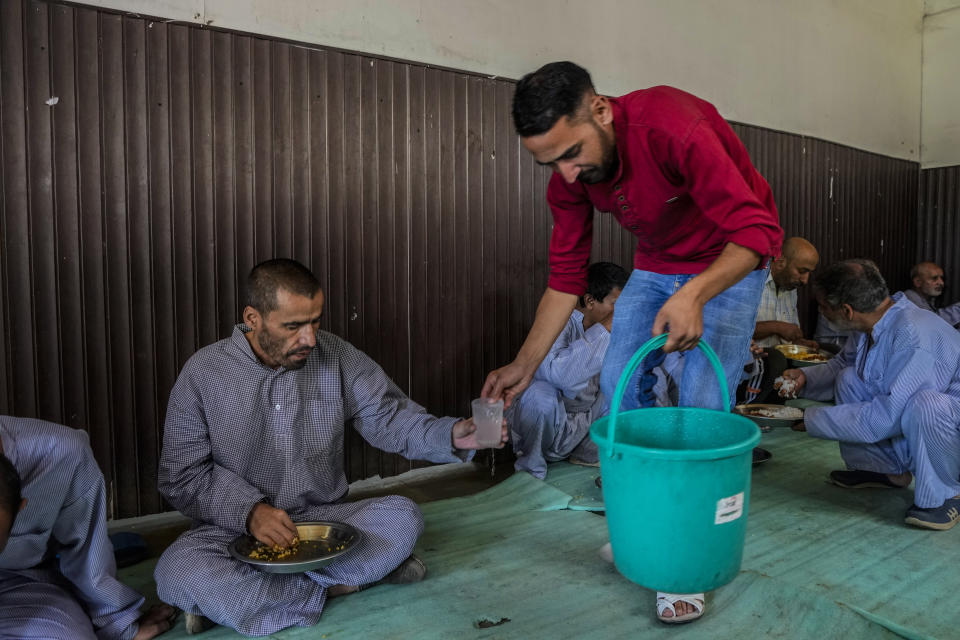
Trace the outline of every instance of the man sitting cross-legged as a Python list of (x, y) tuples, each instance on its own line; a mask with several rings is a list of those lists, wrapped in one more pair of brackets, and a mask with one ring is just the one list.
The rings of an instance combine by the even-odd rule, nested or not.
[(797, 390), (805, 397), (817, 400), (836, 399), (836, 406), (805, 409), (805, 428), (812, 436), (840, 441), (840, 452), (849, 470), (830, 472), (831, 482), (845, 488), (903, 488), (916, 478), (914, 503), (904, 515), (907, 524), (934, 529), (951, 529), (960, 519), (960, 348), (960, 334), (929, 311), (919, 309), (900, 292), (891, 298), (884, 280), (873, 263), (865, 260), (846, 260), (825, 269), (816, 282), (815, 291), (821, 312), (838, 328), (857, 330), (841, 353), (823, 365), (784, 371), (784, 377), (795, 380)]
[(564, 329), (537, 370), (529, 387), (514, 401), (509, 410), (513, 446), (517, 457), (515, 468), (542, 479), (546, 476), (548, 462), (562, 460), (569, 456), (571, 462), (596, 466), (597, 462), (597, 446), (590, 440), (588, 432), (592, 422), (606, 413), (608, 403), (599, 388), (600, 372), (609, 341), (615, 302), (629, 277), (622, 267), (607, 261), (591, 264), (587, 272), (587, 292), (581, 296)]
[[(477, 446), (473, 421), (434, 417), (404, 395), (372, 360), (344, 340), (318, 329), (324, 301), (318, 280), (304, 265), (280, 258), (256, 265), (248, 279), (248, 304), (232, 336), (199, 350), (185, 365), (170, 395), (159, 474), (160, 491), (169, 502), (194, 520), (194, 527), (178, 539), (161, 557), (155, 572), (160, 597), (188, 613), (188, 631), (197, 632), (217, 622), (249, 635), (266, 635), (291, 626), (315, 625), (327, 599), (382, 581), (402, 583), (423, 579), (426, 566), (411, 553), (424, 525), (417, 504), (399, 495), (345, 503), (348, 486), (343, 466), (345, 426), (350, 425), (374, 446), (412, 458), (448, 463), (469, 459)], [(294, 521), (346, 521), (362, 533), (355, 548), (323, 568), (302, 574), (263, 573), (229, 556), (228, 542), (246, 531), (265, 544), (288, 546), (296, 534)]]
[(0, 416), (0, 639), (33, 640), (148, 640), (168, 630), (177, 611), (163, 604), (139, 613), (145, 598), (117, 580), (114, 550), (107, 535), (105, 482), (91, 450), (85, 432), (41, 420)]

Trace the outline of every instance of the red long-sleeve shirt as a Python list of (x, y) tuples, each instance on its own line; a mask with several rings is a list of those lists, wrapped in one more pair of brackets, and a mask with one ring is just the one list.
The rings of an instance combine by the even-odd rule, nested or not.
[(621, 225), (637, 236), (634, 268), (665, 274), (697, 274), (709, 267), (729, 241), (754, 250), (766, 259), (779, 254), (783, 236), (770, 186), (752, 165), (746, 149), (725, 120), (710, 103), (675, 88), (659, 86), (610, 99), (620, 168), (612, 180), (600, 184), (566, 183), (560, 174), (553, 174), (546, 195), (555, 220), (550, 247), (550, 288), (575, 295), (584, 294), (591, 247), (594, 209), (613, 214)]

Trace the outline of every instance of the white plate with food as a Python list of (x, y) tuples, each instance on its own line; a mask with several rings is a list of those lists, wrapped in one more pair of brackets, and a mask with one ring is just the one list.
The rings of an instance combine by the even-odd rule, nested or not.
[(784, 355), (792, 366), (799, 368), (813, 366), (827, 362), (833, 355), (828, 352), (801, 345), (793, 344), (783, 344), (773, 347), (778, 351)]
[(248, 535), (240, 536), (229, 545), (229, 552), (236, 559), (247, 563), (262, 571), (273, 573), (296, 573), (314, 570), (328, 564), (351, 549), (360, 538), (360, 533), (352, 526), (344, 522), (318, 521), (296, 523), (298, 536), (293, 545), (287, 548), (271, 547), (260, 542)]
[(743, 404), (735, 406), (735, 412), (752, 420), (761, 427), (773, 428), (788, 427), (803, 419), (803, 410), (799, 408), (773, 404)]

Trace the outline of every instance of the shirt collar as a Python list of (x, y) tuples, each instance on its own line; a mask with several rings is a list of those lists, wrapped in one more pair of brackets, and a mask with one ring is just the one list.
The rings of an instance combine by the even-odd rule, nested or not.
[(572, 317), (576, 323), (578, 323), (580, 328), (583, 329), (583, 314), (579, 309), (574, 309), (572, 313)]
[(873, 327), (870, 333), (875, 343), (879, 338), (895, 321), (896, 316), (906, 308), (909, 303), (908, 298), (901, 292), (896, 292), (892, 297), (894, 303), (882, 316)]
[(273, 373), (278, 374), (287, 370), (283, 367), (279, 367), (275, 369), (264, 364), (255, 353), (250, 343), (245, 334), (251, 331), (251, 328), (243, 323), (235, 325), (233, 333), (230, 338), (230, 348), (237, 355), (243, 358), (247, 358), (257, 365)]
[(791, 292), (787, 290), (781, 290), (774, 279), (772, 274), (772, 270), (768, 268), (768, 273), (765, 285), (774, 295), (778, 297), (784, 294), (788, 294)]

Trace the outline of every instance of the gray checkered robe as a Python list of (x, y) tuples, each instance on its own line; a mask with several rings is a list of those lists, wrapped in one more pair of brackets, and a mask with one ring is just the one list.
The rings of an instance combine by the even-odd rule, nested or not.
[(143, 596), (117, 580), (113, 546), (108, 537), (106, 517), (106, 490), (103, 476), (94, 458), (85, 432), (41, 420), (0, 416), (0, 435), (5, 453), (21, 477), (21, 491), (28, 504), (16, 516), (7, 546), (0, 554), (0, 639), (89, 640), (128, 640), (136, 635)]
[[(170, 395), (159, 472), (159, 491), (175, 507), (193, 519), (195, 525), (162, 554), (155, 572), (159, 596), (165, 601), (190, 613), (200, 614), (247, 635), (266, 635), (291, 626), (316, 625), (331, 585), (364, 585), (383, 578), (409, 556), (424, 525), (417, 504), (396, 495), (345, 504), (348, 485), (344, 470), (344, 430), (348, 423), (375, 447), (410, 458), (442, 462), (458, 462), (469, 459), (473, 453), (452, 449), (451, 430), (456, 418), (436, 418), (405, 396), (374, 361), (345, 341), (327, 332), (318, 332), (318, 344), (301, 370), (271, 369), (260, 362), (245, 337), (246, 327), (238, 324), (232, 336), (199, 350), (185, 365)], [(348, 522), (363, 533), (361, 541), (348, 554), (319, 570), (302, 574), (267, 574), (231, 558), (227, 544), (245, 530), (248, 513), (264, 498), (296, 521), (331, 520)]]

